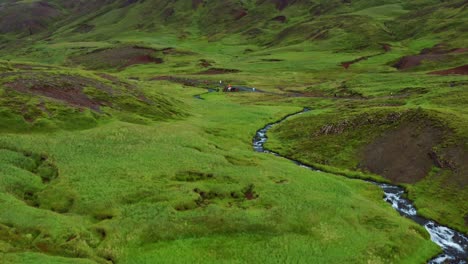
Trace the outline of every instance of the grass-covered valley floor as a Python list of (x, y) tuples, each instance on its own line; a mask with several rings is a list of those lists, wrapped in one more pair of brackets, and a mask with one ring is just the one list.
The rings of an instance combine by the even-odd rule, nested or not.
[[(0, 1), (0, 240), (0, 263), (424, 263), (441, 252), (423, 227), (397, 213), (383, 199), (379, 187), (356, 178), (377, 180), (404, 186), (420, 214), (466, 234), (468, 230), (468, 122), (466, 1), (355, 1), (347, 3), (340, 1), (111, 1), (66, 4), (62, 1)], [(285, 121), (269, 131), (267, 147), (284, 156), (320, 168), (323, 172), (306, 170), (285, 159), (253, 151), (252, 140), (257, 130), (307, 106), (311, 111)], [(250, 92), (221, 92), (228, 83)]]
[[(285, 160), (255, 153), (251, 150), (251, 138), (257, 128), (299, 108), (283, 106), (252, 106), (241, 104), (223, 94), (208, 94), (203, 101), (191, 97), (200, 90), (191, 90), (167, 83), (158, 85), (158, 89), (178, 95), (192, 116), (183, 120), (140, 125), (115, 120), (95, 128), (78, 131), (59, 131), (52, 133), (4, 133), (1, 138), (2, 150), (2, 256), (6, 262), (65, 262), (57, 256), (67, 257), (69, 262), (79, 261), (104, 263), (108, 260), (125, 263), (178, 262), (204, 261), (209, 262), (250, 262), (254, 254), (256, 261), (342, 262), (347, 261), (359, 263), (369, 259), (420, 262), (438, 252), (437, 247), (427, 240), (428, 236), (423, 228), (401, 217), (380, 199), (381, 193), (375, 186), (331, 175), (306, 171)], [(243, 99), (251, 99), (260, 95), (252, 94)], [(406, 241), (405, 247), (400, 247), (399, 241)], [(151, 92), (155, 87), (150, 85), (146, 88)]]

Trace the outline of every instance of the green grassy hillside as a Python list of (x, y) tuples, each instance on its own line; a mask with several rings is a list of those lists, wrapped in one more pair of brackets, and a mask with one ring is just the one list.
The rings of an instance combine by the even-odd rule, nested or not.
[[(463, 232), (468, 232), (468, 165), (467, 58), (467, 1), (400, 0), (346, 1), (301, 0), (147, 1), (0, 1), (0, 205), (0, 263), (261, 263), (423, 263), (441, 252), (424, 228), (401, 216), (382, 200), (382, 191), (375, 185), (341, 176), (371, 178), (403, 185), (421, 214)], [(326, 172), (307, 171), (284, 159), (251, 150), (252, 138), (259, 128), (305, 107), (313, 111), (288, 121), (270, 131), (268, 147), (288, 157), (318, 166)], [(219, 82), (256, 88), (258, 92), (206, 93), (206, 88), (221, 88)]]

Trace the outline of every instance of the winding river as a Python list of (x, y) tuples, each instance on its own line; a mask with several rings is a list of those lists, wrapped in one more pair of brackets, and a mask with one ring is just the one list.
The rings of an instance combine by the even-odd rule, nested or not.
[[(411, 219), (424, 227), (429, 233), (432, 241), (441, 247), (444, 253), (429, 261), (428, 264), (446, 264), (450, 263), (459, 264), (468, 264), (468, 236), (444, 226), (440, 225), (434, 221), (425, 218), (418, 215), (417, 211), (412, 202), (404, 198), (405, 190), (404, 188), (394, 185), (365, 180), (380, 187), (384, 193), (384, 200), (392, 205), (393, 208), (398, 211), (401, 215)], [(317, 170), (313, 167), (280, 155), (278, 153), (268, 150), (264, 146), (268, 138), (267, 133), (272, 127), (287, 120), (288, 118), (302, 114), (310, 109), (304, 109), (303, 111), (289, 115), (277, 122), (269, 124), (257, 131), (253, 141), (253, 146), (256, 152), (269, 153), (287, 159), (306, 169)]]

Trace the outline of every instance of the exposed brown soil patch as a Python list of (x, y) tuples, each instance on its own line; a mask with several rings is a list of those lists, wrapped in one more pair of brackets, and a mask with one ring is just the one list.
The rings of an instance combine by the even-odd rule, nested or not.
[(96, 50), (86, 54), (73, 57), (72, 61), (78, 64), (82, 64), (91, 69), (114, 68), (123, 69), (132, 65), (154, 63), (158, 64), (163, 62), (162, 58), (153, 57), (153, 56), (157, 50), (142, 47), (134, 46), (124, 47), (106, 49), (102, 49)]
[(395, 64), (394, 63), (394, 67), (400, 70), (402, 70), (412, 68), (421, 65), (422, 62), (426, 60), (427, 61), (435, 61), (443, 59), (447, 57), (443, 54), (425, 54), (421, 55), (418, 55), (406, 56), (401, 59)]
[(33, 86), (28, 90), (23, 90), (17, 86), (17, 90), (25, 92), (28, 91), (40, 95), (60, 100), (68, 103), (75, 106), (86, 107), (98, 111), (100, 106), (102, 103), (93, 100), (83, 93), (81, 88), (72, 86), (68, 87), (41, 86)]
[(427, 48), (422, 50), (418, 55), (411, 55), (402, 57), (398, 62), (393, 65), (396, 69), (402, 70), (409, 69), (421, 65), (423, 61), (438, 61), (446, 59), (452, 54), (463, 53), (468, 49), (463, 48), (447, 49), (442, 43), (431, 48)]
[(237, 69), (233, 69), (215, 68), (210, 68), (210, 69), (200, 72), (197, 74), (204, 75), (215, 75), (220, 74), (237, 73), (241, 71)]
[(441, 75), (468, 75), (468, 64), (466, 65), (460, 66), (455, 68), (444, 70), (431, 72), (428, 74)]
[(381, 44), (383, 49), (384, 49), (385, 52), (390, 52), (392, 50), (392, 46), (389, 44), (383, 43)]
[(468, 52), (468, 48), (457, 48), (459, 49), (455, 49), (451, 52), (454, 53), (464, 53)]
[(262, 59), (262, 61), (271, 62), (280, 62), (285, 60), (282, 59)]
[(130, 59), (128, 61), (125, 65), (124, 68), (132, 65), (141, 64), (148, 64), (150, 63), (159, 64), (163, 63), (163, 59), (159, 58), (154, 58), (148, 55), (140, 55), (142, 56), (137, 56)]
[(247, 200), (251, 200), (256, 199), (256, 197), (253, 193), (249, 192), (250, 193), (245, 193), (245, 197)]
[(46, 75), (36, 76), (32, 75), (30, 76), (26, 76), (5, 84), (6, 87), (22, 93), (29, 93), (59, 100), (73, 106), (81, 108), (88, 108), (97, 111), (99, 111), (100, 106), (105, 105), (109, 105), (109, 103), (99, 100), (93, 99), (87, 96), (83, 91), (84, 88), (90, 86), (95, 87), (107, 93), (112, 93), (112, 88), (96, 81), (82, 77), (66, 75)]
[(256, 187), (252, 184), (251, 184), (244, 188), (243, 192), (244, 196), (247, 200), (253, 200), (258, 198), (260, 196), (256, 193), (255, 188)]
[(415, 183), (424, 178), (429, 172), (432, 166), (436, 165), (431, 155), (434, 147), (442, 142), (444, 134), (442, 130), (429, 121), (415, 120), (405, 122), (395, 129), (388, 131), (382, 136), (378, 138), (364, 149), (361, 166), (373, 173), (381, 175), (395, 183)]

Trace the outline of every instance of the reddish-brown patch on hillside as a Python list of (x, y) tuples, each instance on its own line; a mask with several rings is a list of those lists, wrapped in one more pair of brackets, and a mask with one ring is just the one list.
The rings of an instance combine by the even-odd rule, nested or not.
[(385, 52), (390, 52), (392, 50), (392, 46), (391, 45), (386, 43), (382, 43), (381, 45)]
[(464, 53), (467, 49), (463, 48), (447, 49), (445, 45), (440, 44), (430, 48), (426, 48), (422, 50), (418, 55), (411, 55), (402, 57), (398, 62), (392, 66), (398, 69), (402, 70), (409, 69), (421, 65), (423, 61), (439, 61), (447, 59), (451, 54)]
[(215, 75), (220, 74), (237, 73), (241, 71), (237, 69), (233, 69), (215, 68), (211, 68), (209, 69), (198, 73), (196, 74), (205, 75)]
[(99, 112), (100, 106), (107, 105), (110, 103), (88, 97), (83, 91), (84, 88), (90, 86), (110, 94), (112, 93), (112, 88), (97, 81), (78, 76), (64, 75), (42, 75), (38, 76), (34, 75), (27, 75), (5, 84), (6, 87), (19, 92), (43, 96), (61, 101), (78, 108), (88, 108)]
[(148, 64), (150, 63), (159, 64), (163, 63), (163, 60), (160, 58), (154, 58), (148, 55), (140, 55), (142, 56), (137, 56), (132, 58), (126, 63), (124, 67), (128, 67), (132, 65), (141, 64)]
[(381, 175), (395, 183), (415, 183), (427, 176), (432, 167), (436, 165), (430, 154), (433, 152), (433, 147), (439, 145), (443, 140), (444, 131), (430, 121), (416, 118), (403, 123), (396, 128), (387, 132), (366, 147), (363, 152), (361, 167), (373, 173)]
[(428, 74), (441, 75), (468, 75), (468, 64), (466, 65), (465, 65), (450, 69), (437, 71), (431, 72)]
[(285, 60), (281, 59), (278, 59), (271, 58), (267, 59), (262, 59), (262, 61), (269, 62), (280, 62)]
[(129, 46), (127, 47), (123, 47), (103, 49), (96, 50), (86, 54), (73, 57), (71, 60), (76, 63), (84, 65), (91, 69), (112, 68), (123, 69), (132, 65), (153, 63), (158, 64), (163, 63), (163, 59), (152, 56), (158, 51), (154, 49), (136, 46)]
[(459, 48), (452, 50), (452, 53), (464, 53), (468, 52), (468, 48)]
[[(77, 87), (69, 87), (59, 88), (51, 86), (32, 86), (28, 91), (33, 93), (51, 98), (57, 99), (68, 103), (73, 106), (86, 107), (99, 112), (99, 108), (101, 105), (101, 103), (91, 99), (83, 93), (81, 88)], [(22, 91), (19, 87), (17, 90)], [(23, 92), (27, 92), (24, 89)]]
[(424, 61), (435, 61), (444, 59), (446, 56), (443, 54), (424, 54), (422, 55), (418, 55), (406, 56), (401, 59), (395, 64), (394, 63), (394, 67), (400, 70), (409, 69), (420, 65)]
[(343, 68), (347, 69), (354, 63), (351, 61), (347, 61), (349, 62), (342, 62), (341, 65)]

